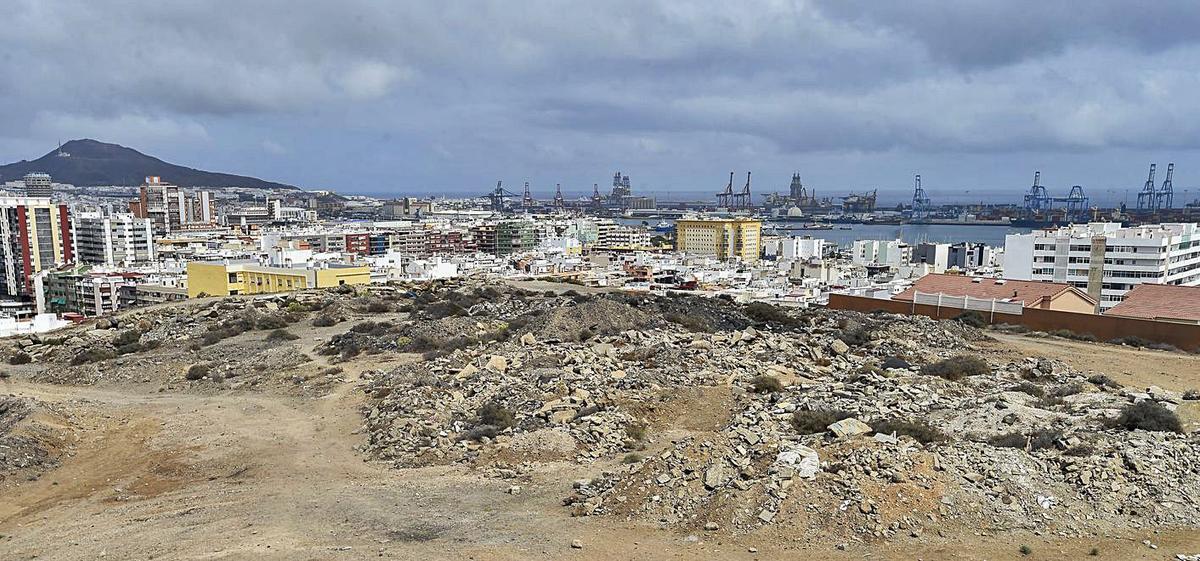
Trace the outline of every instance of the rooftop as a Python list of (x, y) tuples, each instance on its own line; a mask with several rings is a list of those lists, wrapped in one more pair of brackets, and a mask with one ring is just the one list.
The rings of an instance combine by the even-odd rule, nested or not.
[(1137, 285), (1127, 293), (1124, 300), (1108, 311), (1105, 315), (1193, 323), (1200, 323), (1200, 287), (1154, 284), (1144, 283)]
[(911, 287), (893, 297), (894, 300), (913, 301), (916, 292), (924, 294), (941, 294), (958, 297), (965, 296), (981, 299), (1021, 302), (1026, 307), (1039, 307), (1067, 292), (1072, 292), (1094, 303), (1094, 299), (1070, 285), (1062, 283), (984, 278), (962, 275), (930, 274), (921, 278)]

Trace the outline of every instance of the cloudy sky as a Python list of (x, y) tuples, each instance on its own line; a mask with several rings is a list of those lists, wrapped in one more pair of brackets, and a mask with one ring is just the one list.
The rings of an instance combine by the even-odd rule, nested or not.
[(606, 187), (617, 168), (632, 176), (635, 191), (674, 194), (716, 191), (732, 170), (754, 172), (756, 191), (784, 190), (794, 170), (822, 194), (877, 188), (898, 198), (911, 192), (912, 174), (919, 173), (936, 200), (988, 199), (1002, 192), (1017, 200), (1038, 168), (1053, 192), (1080, 183), (1098, 197), (1120, 198), (1141, 188), (1149, 162), (1177, 162), (1176, 190), (1200, 197), (1200, 86), (1200, 1), (1117, 2), (828, 0), (705, 2), (639, 0), (596, 2), (538, 1), (391, 2), (382, 0), (169, 2), (142, 0), (6, 0), (4, 33), (0, 33), (0, 160), (40, 157), (59, 140), (86, 137), (121, 143), (177, 163), (280, 180), (309, 188), (378, 193), (483, 193), (501, 179), (515, 191), (525, 179), (547, 195), (558, 182), (570, 193)]

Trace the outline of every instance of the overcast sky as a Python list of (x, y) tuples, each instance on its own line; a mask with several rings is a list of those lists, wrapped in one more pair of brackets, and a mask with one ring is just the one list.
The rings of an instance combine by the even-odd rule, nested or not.
[(1200, 102), (1200, 2), (932, 1), (546, 1), (407, 2), (351, 0), (318, 3), (289, 0), (178, 2), (123, 0), (6, 0), (0, 44), (0, 160), (32, 159), (50, 150), (56, 141), (87, 137), (123, 144), (176, 163), (279, 180), (304, 187), (375, 193), (486, 192), (500, 179), (515, 192), (526, 179), (547, 196), (559, 181), (569, 193), (608, 187), (614, 170), (631, 174), (635, 192), (716, 192), (731, 172), (754, 171), (755, 191), (785, 190), (793, 170), (824, 195), (869, 188), (906, 195), (917, 172), (938, 202), (1009, 191), (1016, 201), (1040, 168), (1053, 194), (1080, 183), (1098, 196), (1118, 197), (1141, 188), (1149, 162), (1177, 162), (1176, 190), (1200, 196)]

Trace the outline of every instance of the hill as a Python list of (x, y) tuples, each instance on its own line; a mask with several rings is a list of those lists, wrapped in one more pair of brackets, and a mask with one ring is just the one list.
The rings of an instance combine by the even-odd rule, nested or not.
[(80, 186), (141, 185), (146, 176), (160, 176), (165, 181), (185, 187), (242, 187), (268, 189), (296, 189), (295, 186), (245, 176), (205, 171), (169, 163), (124, 146), (87, 139), (69, 141), (59, 150), (54, 150), (33, 161), (22, 161), (0, 166), (0, 178), (7, 181), (19, 179), (29, 172), (44, 172), (50, 174), (55, 181)]

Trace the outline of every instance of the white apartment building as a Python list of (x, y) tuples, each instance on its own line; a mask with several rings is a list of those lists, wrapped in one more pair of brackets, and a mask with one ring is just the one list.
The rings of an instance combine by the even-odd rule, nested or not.
[(854, 264), (863, 266), (872, 265), (885, 265), (897, 268), (912, 261), (913, 247), (900, 240), (858, 240), (853, 243), (851, 260)]
[(1004, 275), (1010, 279), (1064, 282), (1083, 290), (1098, 301), (1102, 312), (1118, 304), (1136, 284), (1147, 283), (1192, 286), (1200, 286), (1200, 227), (1195, 223), (1168, 223), (1125, 228), (1120, 223), (1091, 223), (1006, 236), (1004, 255)]
[(85, 212), (74, 216), (72, 225), (74, 233), (77, 260), (83, 263), (113, 266), (131, 266), (149, 263), (155, 261), (155, 250), (152, 221), (147, 218), (138, 218), (128, 213), (119, 213), (106, 216), (98, 212)]

